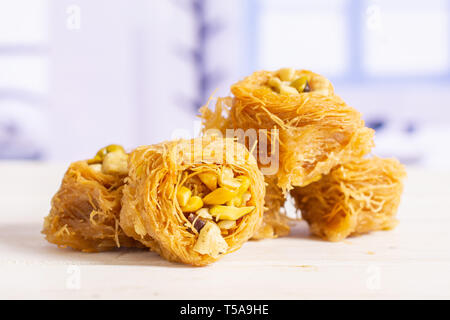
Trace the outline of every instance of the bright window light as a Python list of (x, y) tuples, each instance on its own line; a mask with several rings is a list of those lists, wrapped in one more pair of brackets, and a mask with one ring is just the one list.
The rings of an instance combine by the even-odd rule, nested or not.
[(363, 65), (369, 75), (376, 76), (385, 76), (438, 75), (449, 71), (449, 29), (448, 24), (449, 14), (446, 6), (447, 2), (437, 1), (418, 2), (414, 1), (372, 1), (367, 3), (366, 17), (363, 35), (364, 52), (363, 59)]
[(262, 6), (262, 10), (260, 18), (259, 47), (259, 68), (268, 69), (274, 69), (285, 66), (290, 66), (309, 69), (331, 76), (339, 76), (347, 70), (349, 53), (346, 16), (344, 10), (346, 1), (338, 1), (330, 6), (326, 6), (324, 0), (311, 4), (307, 1), (284, 1), (285, 5), (281, 5), (277, 2), (267, 1), (266, 6)]
[(47, 58), (43, 57), (23, 56), (0, 56), (0, 88), (3, 90), (11, 89), (16, 90), (27, 91), (39, 94), (46, 94), (48, 89), (48, 78), (47, 80), (48, 72), (47, 67), (48, 63)]
[(30, 44), (48, 42), (48, 37), (47, 25), (46, 22), (47, 20), (48, 0), (2, 0), (0, 3), (0, 45), (22, 43)]

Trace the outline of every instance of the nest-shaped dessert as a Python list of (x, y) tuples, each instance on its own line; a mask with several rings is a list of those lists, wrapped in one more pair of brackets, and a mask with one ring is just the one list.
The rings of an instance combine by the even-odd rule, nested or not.
[(369, 152), (372, 146), (373, 130), (366, 128), (359, 112), (345, 103), (341, 98), (335, 95), (331, 83), (325, 78), (309, 71), (301, 70), (295, 70), (291, 79), (307, 78), (310, 90), (306, 92), (290, 93), (278, 92), (270, 86), (270, 81), (278, 76), (282, 79), (281, 70), (276, 72), (260, 71), (231, 86), (231, 91), (234, 97), (230, 112), (231, 122), (235, 128), (249, 129), (253, 128), (269, 130), (273, 128), (279, 129), (279, 169), (277, 174), (279, 187), (286, 191), (290, 190), (293, 186), (303, 186), (318, 179), (322, 174), (326, 174), (336, 165), (347, 162), (353, 158), (360, 157)]
[(129, 173), (123, 195), (120, 223), (125, 232), (168, 260), (201, 266), (214, 262), (224, 255), (240, 248), (244, 242), (251, 238), (261, 223), (265, 190), (264, 179), (254, 158), (243, 145), (232, 139), (225, 139), (209, 136), (201, 138), (166, 142), (156, 145), (139, 147), (130, 154), (129, 163)]
[(361, 234), (377, 230), (386, 230), (394, 228), (397, 224), (396, 213), (399, 205), (403, 187), (402, 181), (406, 175), (404, 167), (395, 159), (384, 159), (375, 157), (358, 159), (336, 167), (328, 174), (318, 181), (303, 187), (294, 188), (291, 193), (295, 200), (297, 208), (301, 210), (302, 217), (308, 222), (312, 233), (326, 240), (333, 241), (340, 241), (349, 236)]
[[(282, 69), (276, 71), (259, 71), (233, 85), (230, 89), (235, 97), (218, 98), (213, 111), (207, 105), (200, 109), (204, 133), (213, 133), (217, 131), (228, 137), (235, 136), (241, 137), (248, 148), (256, 152), (260, 168), (264, 174), (276, 176), (267, 183), (273, 187), (268, 188), (265, 207), (269, 208), (265, 217), (267, 223), (263, 225), (260, 235), (271, 235), (270, 225), (273, 221), (274, 227), (281, 221), (285, 221), (283, 229), (278, 227), (279, 235), (287, 235), (289, 228), (284, 214), (279, 210), (284, 202), (281, 195), (296, 186), (304, 186), (317, 180), (336, 166), (367, 154), (373, 146), (373, 130), (365, 127), (360, 113), (348, 105), (339, 97), (334, 94), (333, 85), (324, 77), (306, 70)], [(262, 137), (268, 140), (265, 144), (258, 143), (256, 147), (249, 142), (250, 130), (258, 130), (258, 138)], [(275, 180), (279, 190), (272, 184)], [(275, 199), (275, 204), (270, 202)]]
[(109, 250), (119, 247), (133, 247), (141, 246), (138, 242), (126, 236), (119, 226), (119, 217), (124, 179), (125, 175), (121, 174), (104, 173), (95, 166), (88, 164), (88, 161), (79, 161), (71, 164), (64, 176), (60, 188), (53, 198), (49, 215), (45, 218), (43, 231), (48, 241), (62, 247), (67, 247), (87, 252), (93, 252)]

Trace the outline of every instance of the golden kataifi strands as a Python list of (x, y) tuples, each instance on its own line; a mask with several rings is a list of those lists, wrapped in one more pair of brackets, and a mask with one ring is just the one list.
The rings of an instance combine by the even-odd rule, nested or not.
[[(335, 95), (332, 84), (324, 77), (306, 70), (295, 70), (295, 76), (307, 76), (312, 91), (291, 95), (279, 94), (266, 85), (269, 79), (277, 74), (277, 71), (259, 71), (233, 85), (231, 91), (235, 97), (218, 98), (213, 111), (206, 105), (200, 109), (204, 133), (217, 129), (224, 135), (227, 129), (266, 129), (270, 140), (271, 136), (270, 130), (275, 128), (279, 130), (278, 140), (279, 146), (279, 168), (275, 178), (266, 179), (268, 184), (265, 206), (268, 210), (265, 219), (268, 223), (261, 226), (266, 229), (259, 234), (258, 238), (262, 238), (264, 233), (268, 237), (274, 237), (273, 231), (278, 229), (279, 236), (287, 234), (289, 230), (287, 219), (280, 211), (285, 199), (283, 195), (294, 186), (303, 186), (315, 181), (336, 166), (369, 153), (373, 145), (373, 130), (365, 127), (360, 113), (348, 105), (339, 97)], [(270, 228), (271, 224), (278, 227)]]
[(242, 144), (238, 143), (233, 139), (225, 139), (209, 136), (188, 140), (182, 140), (165, 142), (156, 145), (139, 147), (130, 154), (129, 161), (129, 175), (123, 192), (122, 207), (120, 218), (120, 223), (125, 232), (165, 258), (171, 261), (180, 262), (197, 266), (203, 266), (211, 263), (221, 258), (199, 253), (193, 249), (199, 235), (183, 213), (176, 200), (177, 189), (181, 187), (186, 178), (186, 174), (199, 174), (203, 172), (218, 172), (225, 166), (231, 168), (236, 174), (247, 176), (251, 182), (249, 190), (251, 197), (251, 206), (255, 206), (255, 210), (236, 221), (237, 228), (229, 235), (224, 238), (229, 247), (225, 254), (232, 252), (240, 248), (245, 241), (252, 237), (262, 221), (264, 196), (265, 192), (264, 178), (259, 170), (255, 159)]
[(121, 175), (106, 174), (95, 170), (85, 161), (79, 161), (71, 164), (65, 174), (59, 189), (52, 199), (51, 211), (44, 221), (43, 233), (48, 241), (62, 247), (69, 247), (86, 252), (95, 252), (109, 250), (121, 247), (142, 247), (140, 243), (126, 236), (118, 225), (123, 185), (125, 176)]
[(372, 158), (361, 158), (336, 167), (328, 174), (318, 181), (310, 184), (305, 187), (297, 187), (290, 191), (295, 200), (297, 208), (301, 210), (302, 216), (309, 224), (312, 233), (330, 241), (340, 241), (349, 236), (366, 233), (371, 231), (393, 229), (397, 224), (396, 214), (403, 188), (402, 180), (407, 176), (404, 168), (396, 159), (385, 159), (374, 157)]
[(273, 76), (274, 72), (263, 71), (257, 72), (232, 86), (231, 91), (234, 96), (233, 102), (229, 109), (229, 120), (234, 128), (248, 129), (252, 128), (269, 130), (275, 127), (279, 129), (280, 151), (279, 159), (278, 184), (286, 193), (294, 186), (303, 186), (318, 178), (321, 174), (326, 174), (336, 165), (347, 162), (356, 157), (360, 157), (370, 152), (373, 145), (373, 130), (365, 127), (360, 113), (348, 105), (339, 97), (335, 95), (331, 83), (325, 78), (309, 71), (297, 70), (297, 74), (306, 74), (309, 78), (312, 91), (295, 95), (284, 95), (276, 93), (270, 88), (264, 85), (269, 77)]
[(289, 234), (290, 230), (289, 224), (291, 219), (287, 217), (284, 211), (284, 204), (286, 200), (281, 189), (276, 185), (276, 176), (265, 176), (266, 185), (265, 206), (263, 221), (260, 227), (251, 239), (257, 240), (274, 238), (286, 236)]
[[(275, 238), (288, 235), (290, 231), (289, 220), (281, 210), (283, 209), (285, 198), (281, 189), (277, 185), (277, 177), (272, 175), (273, 176), (265, 176), (266, 188), (266, 193), (264, 199), (265, 210), (262, 224), (255, 234), (253, 235), (252, 239), (256, 240), (260, 240), (268, 238)], [(232, 102), (231, 98), (218, 98), (216, 105), (215, 110), (211, 110), (207, 105), (201, 108), (201, 116), (203, 123), (203, 132), (210, 134), (215, 130), (218, 130), (224, 137), (226, 134), (226, 130), (234, 128), (228, 116), (230, 108)], [(249, 146), (253, 150), (258, 145)]]

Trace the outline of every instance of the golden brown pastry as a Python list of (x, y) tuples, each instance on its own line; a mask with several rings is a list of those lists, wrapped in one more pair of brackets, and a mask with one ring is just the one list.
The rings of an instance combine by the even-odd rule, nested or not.
[(129, 174), (124, 191), (120, 221), (121, 226), (126, 233), (169, 260), (199, 266), (210, 264), (224, 255), (240, 248), (254, 233), (262, 221), (264, 192), (265, 193), (264, 179), (254, 158), (243, 145), (231, 139), (224, 139), (211, 136), (201, 138), (166, 142), (156, 145), (139, 147), (130, 154), (129, 163)]
[[(268, 141), (261, 154), (261, 138), (257, 147), (259, 165), (264, 174), (276, 175), (267, 182), (273, 187), (268, 188), (265, 207), (270, 208), (266, 217), (267, 223), (261, 227), (267, 228), (259, 234), (271, 235), (270, 224), (274, 223), (279, 226), (280, 221), (286, 220), (278, 208), (283, 208), (279, 204), (284, 202), (281, 195), (296, 186), (304, 186), (319, 179), (337, 165), (344, 163), (369, 153), (373, 145), (373, 130), (365, 127), (360, 113), (348, 105), (340, 98), (334, 94), (333, 86), (326, 78), (310, 71), (287, 68), (276, 71), (259, 71), (233, 85), (231, 91), (235, 97), (218, 98), (214, 111), (205, 106), (200, 109), (205, 134), (215, 129), (227, 136), (243, 134), (239, 130), (247, 132), (253, 129), (266, 129)], [(287, 234), (289, 227), (287, 223), (283, 222), (284, 228), (277, 228), (279, 235)], [(263, 163), (260, 155), (266, 153), (270, 164)], [(248, 148), (253, 149), (252, 145), (245, 139)], [(272, 184), (275, 180), (279, 190)], [(273, 162), (279, 165), (272, 169)], [(271, 199), (276, 199), (274, 204), (270, 203)], [(234, 133), (228, 129), (238, 130)]]
[(266, 194), (264, 200), (265, 211), (264, 212), (263, 221), (260, 227), (251, 239), (258, 240), (287, 236), (290, 231), (290, 224), (291, 220), (286, 216), (284, 206), (286, 199), (281, 189), (276, 185), (276, 176), (265, 176), (266, 188)]
[(397, 224), (396, 214), (403, 188), (402, 181), (406, 175), (404, 167), (395, 159), (383, 159), (375, 157), (366, 159), (358, 159), (335, 168), (321, 179), (305, 187), (296, 187), (291, 193), (295, 200), (297, 207), (301, 210), (302, 216), (309, 224), (312, 233), (326, 240), (333, 241), (340, 241), (349, 236), (361, 234), (377, 230), (385, 230), (394, 228)]
[(119, 226), (120, 203), (122, 195), (123, 183), (127, 173), (127, 155), (121, 146), (111, 145), (100, 150), (94, 158), (86, 161), (80, 161), (72, 163), (65, 174), (60, 188), (53, 198), (49, 215), (45, 218), (43, 231), (48, 241), (62, 247), (67, 247), (87, 252), (93, 252), (109, 250), (119, 247), (126, 247), (143, 246), (136, 241), (126, 236)]

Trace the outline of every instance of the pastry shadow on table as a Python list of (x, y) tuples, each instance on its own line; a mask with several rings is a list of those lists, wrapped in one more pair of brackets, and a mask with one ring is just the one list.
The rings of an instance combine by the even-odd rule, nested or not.
[(85, 253), (69, 248), (59, 248), (55, 245), (47, 242), (43, 234), (41, 235), (42, 225), (37, 223), (18, 223), (14, 224), (0, 224), (0, 245), (6, 246), (14, 252), (21, 253), (27, 255), (26, 260), (28, 261), (47, 264), (69, 264), (92, 265), (104, 265), (156, 267), (189, 268), (193, 267), (177, 263), (172, 263), (163, 259), (157, 254), (146, 249), (132, 248), (122, 248), (110, 251), (94, 253)]
[(314, 235), (310, 233), (308, 225), (305, 220), (299, 220), (301, 221), (296, 221), (292, 223), (290, 233), (286, 238), (291, 238), (300, 239), (303, 241), (323, 241), (321, 238)]
[[(191, 266), (167, 261), (157, 254), (146, 249), (132, 248), (122, 248), (110, 251), (94, 253), (86, 253), (68, 248), (59, 248), (55, 245), (47, 242), (43, 234), (41, 235), (42, 225), (38, 223), (25, 223), (0, 224), (0, 245), (6, 246), (15, 253), (20, 253), (25, 255), (28, 262), (53, 265), (57, 264), (78, 265), (132, 266), (153, 267), (188, 268), (196, 268)], [(292, 226), (291, 233), (287, 236), (282, 238), (293, 238), (309, 241), (320, 241), (320, 239), (310, 234), (306, 222), (301, 221)], [(277, 241), (276, 240), (266, 240), (268, 241)]]

